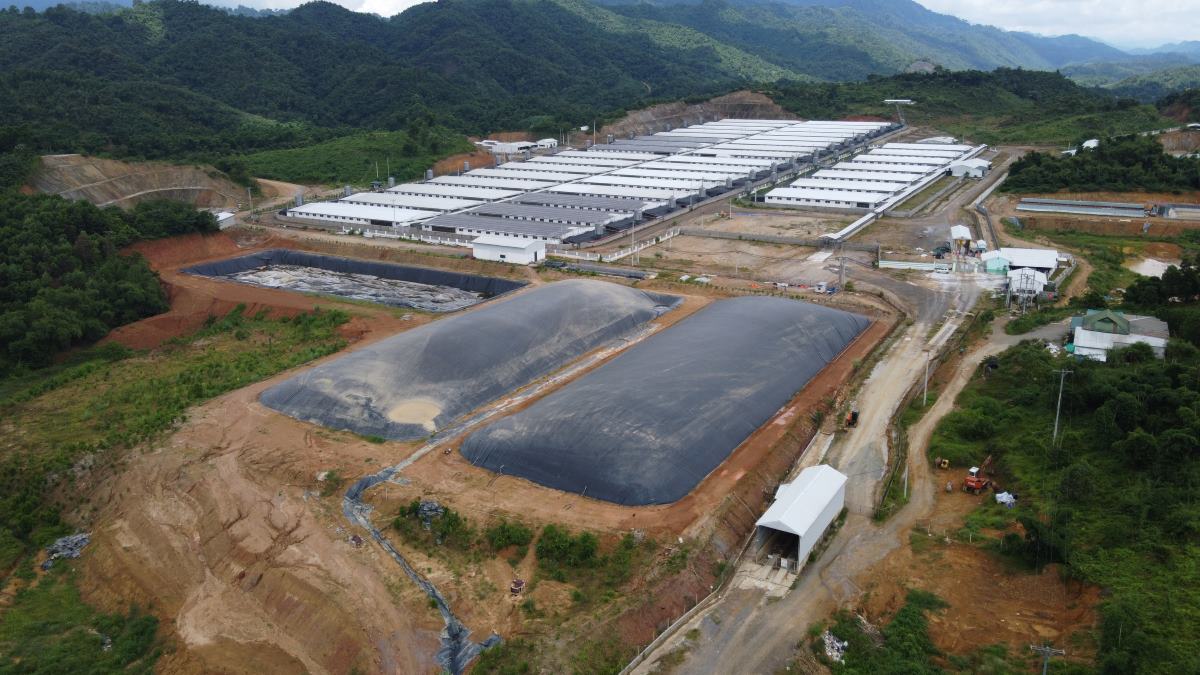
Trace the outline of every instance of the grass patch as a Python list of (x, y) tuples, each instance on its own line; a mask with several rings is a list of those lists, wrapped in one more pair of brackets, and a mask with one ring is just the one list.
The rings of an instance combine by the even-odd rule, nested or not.
[(1037, 328), (1053, 323), (1076, 313), (1079, 309), (1072, 307), (1048, 307), (1031, 312), (1028, 312), (1008, 322), (1004, 328), (1005, 332), (1010, 335), (1019, 335), (1027, 333)]
[(473, 146), (461, 135), (440, 128), (422, 129), (414, 134), (403, 131), (377, 131), (352, 134), (305, 147), (257, 152), (243, 157), (249, 175), (291, 182), (330, 184), (347, 183), (363, 186), (376, 179), (377, 171), (381, 181), (387, 181), (386, 171), (389, 163), (393, 175), (400, 181), (420, 178), (426, 168), (445, 156), (474, 150)]
[(77, 588), (75, 574), (68, 565), (60, 563), (35, 584), (18, 591), (11, 606), (6, 609), (0, 622), (0, 673), (152, 673), (159, 654), (155, 639), (159, 620), (134, 606), (127, 613), (107, 614), (99, 612), (83, 602)]
[(526, 675), (534, 672), (534, 667), (539, 653), (536, 644), (521, 638), (517, 638), (502, 643), (483, 652), (474, 665), (472, 672), (481, 675)]
[[(918, 590), (909, 590), (904, 605), (887, 626), (882, 629), (883, 644), (877, 647), (852, 614), (844, 611), (837, 614), (831, 632), (839, 638), (848, 642), (844, 664), (829, 664), (834, 673), (873, 675), (888, 673), (919, 675), (943, 672), (933, 662), (940, 653), (929, 638), (927, 613), (945, 608), (947, 604), (932, 593)], [(819, 655), (824, 659), (824, 652), (818, 647)]]
[(189, 407), (342, 348), (345, 344), (336, 329), (349, 318), (340, 311), (323, 311), (280, 320), (244, 316), (240, 307), (221, 319), (215, 319), (190, 337), (174, 340), (158, 350), (139, 355), (111, 348), (100, 348), (81, 354), (80, 360), (34, 373), (27, 373), (3, 384), (8, 396), (0, 405), (0, 418), (21, 433), (0, 435), (0, 533), (0, 552), (10, 549), (14, 538), (29, 551), (67, 532), (56, 509), (43, 499), (56, 485), (73, 480), (72, 467), (87, 455), (92, 463), (112, 460), (110, 453), (155, 438), (185, 419)]
[(921, 205), (940, 190), (946, 187), (958, 179), (949, 175), (945, 175), (917, 193), (912, 195), (901, 204), (893, 208), (894, 210), (903, 211), (914, 209)]
[[(1052, 356), (1037, 344), (1025, 343), (1002, 353), (991, 371), (982, 370), (959, 397), (959, 409), (942, 420), (931, 441), (930, 454), (948, 457), (958, 466), (976, 464), (989, 454), (994, 456), (1005, 486), (1019, 489), (1022, 505), (1009, 515), (990, 507), (968, 518), (967, 528), (992, 529), (1013, 517), (1021, 524), (1025, 536), (1010, 531), (996, 546), (1007, 556), (1028, 569), (1062, 561), (1066, 573), (1103, 587), (1108, 595), (1101, 607), (1098, 666), (1107, 673), (1200, 672), (1200, 658), (1182, 625), (1195, 625), (1200, 618), (1200, 521), (1195, 517), (1193, 478), (1199, 471), (1196, 413), (1200, 408), (1200, 355), (1194, 347), (1173, 342), (1165, 362), (1137, 347), (1112, 353), (1107, 364)], [(1050, 444), (1058, 389), (1058, 368), (1073, 369), (1063, 395), (1063, 413), (1059, 443)]]

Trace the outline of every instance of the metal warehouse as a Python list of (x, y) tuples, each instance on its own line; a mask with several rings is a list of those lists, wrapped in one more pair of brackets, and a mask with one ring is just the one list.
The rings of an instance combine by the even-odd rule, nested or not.
[(576, 182), (546, 188), (548, 192), (568, 193), (591, 196), (608, 196), (636, 198), (667, 202), (673, 204), (678, 201), (690, 200), (696, 193), (670, 189), (650, 188), (621, 185), (599, 185)]
[(864, 181), (875, 182), (875, 181), (910, 184), (920, 178), (924, 174), (889, 172), (859, 171), (831, 169), (823, 169), (812, 174), (810, 178), (821, 178), (856, 181)]
[(724, 181), (729, 180), (740, 182), (748, 180), (748, 174), (729, 171), (691, 171), (683, 169), (650, 169), (638, 167), (627, 169), (621, 169), (613, 172), (611, 175), (650, 178), (670, 178), (695, 181)]
[(364, 192), (355, 194), (338, 201), (345, 203), (353, 203), (389, 207), (395, 207), (444, 212), (459, 210), (480, 205), (478, 200), (442, 197), (426, 195), (402, 194), (387, 192)]
[(943, 166), (948, 164), (950, 160), (943, 158), (926, 157), (906, 155), (898, 155), (876, 154), (876, 150), (853, 157), (857, 161), (861, 162), (884, 163), (898, 163), (915, 164), (933, 166)]
[(724, 187), (724, 182), (712, 179), (704, 180), (678, 180), (663, 178), (650, 178), (609, 174), (603, 174), (582, 179), (576, 182), (583, 184), (612, 185), (625, 185), (638, 187), (659, 188), (696, 192), (719, 187)]
[(462, 185), (480, 187), (495, 187), (518, 190), (531, 190), (542, 189), (556, 184), (552, 181), (520, 180), (501, 179), (492, 177), (464, 175), (460, 176), (444, 176), (435, 178), (430, 182), (453, 185)]
[(496, 178), (506, 180), (523, 180), (564, 182), (580, 178), (579, 174), (549, 170), (519, 169), (506, 164), (499, 168), (477, 169), (462, 175), (466, 177), (481, 177)]
[(901, 173), (914, 174), (920, 176), (928, 173), (929, 169), (928, 165), (872, 162), (847, 161), (835, 164), (832, 168), (838, 170), (865, 172), (892, 173)]
[(411, 183), (398, 185), (388, 189), (388, 192), (400, 194), (427, 195), (468, 199), (480, 201), (493, 201), (513, 197), (523, 193), (518, 190), (512, 190), (432, 183)]
[(504, 217), (514, 219), (560, 224), (596, 227), (618, 222), (632, 218), (633, 213), (623, 213), (562, 207), (544, 206), (500, 202), (477, 207), (465, 213)]
[(778, 188), (768, 193), (765, 200), (768, 204), (815, 206), (830, 208), (855, 209), (873, 209), (888, 199), (888, 194), (812, 188)]
[(317, 202), (287, 209), (287, 215), (291, 217), (351, 225), (389, 227), (409, 224), (434, 217), (439, 213), (431, 211), (396, 208), (341, 202)]
[(607, 166), (616, 167), (629, 166), (638, 163), (638, 160), (620, 159), (613, 159), (592, 155), (588, 155), (584, 157), (564, 156), (565, 152), (556, 155), (535, 157), (528, 162), (540, 164), (560, 164), (594, 166)]
[(527, 239), (535, 239), (554, 244), (558, 244), (581, 237), (589, 238), (595, 235), (595, 227), (548, 223), (466, 213), (440, 215), (423, 223), (422, 228), (430, 231), (452, 233), (460, 235), (493, 235)]
[[(624, 151), (618, 152), (614, 147), (611, 152), (607, 152), (601, 154), (590, 151), (566, 151), (556, 154), (555, 157), (576, 157), (606, 159), (619, 159), (639, 161), (647, 161), (661, 158), (656, 154), (640, 152)], [(592, 146), (595, 148), (601, 146)]]
[(638, 214), (645, 209), (664, 205), (660, 202), (654, 202), (637, 199), (614, 197), (593, 197), (560, 193), (542, 192), (531, 193), (515, 198), (512, 202), (525, 204), (595, 210), (622, 213)]
[(789, 186), (798, 188), (805, 187), (854, 191), (860, 191), (893, 194), (907, 187), (910, 183), (901, 183), (877, 181), (860, 181), (833, 179), (814, 177), (812, 178), (801, 178), (792, 182)]

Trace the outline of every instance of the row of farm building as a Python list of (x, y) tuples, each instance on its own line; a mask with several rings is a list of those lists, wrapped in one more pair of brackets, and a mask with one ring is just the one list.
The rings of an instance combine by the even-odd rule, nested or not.
[(385, 191), (351, 194), (338, 201), (304, 204), (285, 210), (289, 217), (336, 224), (349, 228), (407, 228), (462, 237), (467, 244), (471, 237), (484, 236), (534, 240), (554, 245), (577, 243), (624, 230), (645, 219), (656, 217), (723, 193), (737, 191), (863, 144), (897, 127), (887, 122), (752, 120), (723, 120), (699, 125), (549, 155), (391, 187)]
[(943, 176), (983, 178), (991, 168), (991, 162), (977, 156), (987, 147), (935, 142), (887, 143), (797, 179), (786, 186), (774, 189), (767, 193), (764, 201), (770, 205), (811, 207), (859, 212), (886, 209), (900, 203)]

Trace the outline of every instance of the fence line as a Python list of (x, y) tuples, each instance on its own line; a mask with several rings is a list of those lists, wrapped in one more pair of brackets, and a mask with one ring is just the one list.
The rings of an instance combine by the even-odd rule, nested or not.
[(697, 228), (683, 227), (678, 229), (680, 234), (701, 237), (731, 240), (754, 241), (768, 243), (788, 244), (816, 248), (834, 248), (839, 247), (850, 250), (870, 252), (878, 254), (879, 245), (870, 243), (859, 243), (834, 241), (827, 238), (803, 238), (774, 235), (735, 233)]

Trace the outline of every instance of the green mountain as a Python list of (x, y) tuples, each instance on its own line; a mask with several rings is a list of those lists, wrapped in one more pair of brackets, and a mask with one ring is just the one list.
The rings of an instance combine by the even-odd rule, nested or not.
[(972, 71), (940, 71), (932, 73), (910, 73), (846, 83), (782, 83), (767, 92), (777, 103), (805, 118), (835, 118), (856, 115), (892, 117), (895, 111), (883, 103), (884, 99), (911, 98), (917, 103), (903, 112), (910, 123), (934, 126), (979, 143), (1048, 143), (1067, 145), (1087, 138), (1113, 136), (1173, 125), (1153, 107), (1128, 99), (1117, 99), (1102, 91), (1081, 87), (1059, 73), (1000, 68), (990, 72)]
[(1178, 52), (1140, 56), (1132, 56), (1116, 61), (1094, 61), (1070, 64), (1058, 70), (1080, 84), (1087, 86), (1108, 86), (1115, 85), (1123, 80), (1167, 70), (1196, 64), (1196, 60)]
[(1048, 38), (973, 24), (929, 10), (910, 0), (743, 0), (654, 1), (599, 0), (623, 15), (675, 22), (701, 31), (780, 64), (825, 80), (859, 79), (869, 74), (901, 72), (915, 61), (929, 61), (950, 69), (990, 69), (998, 67), (1018, 67), (1049, 70), (1077, 61), (1125, 58), (1124, 52), (1092, 40), (1074, 35)]
[(416, 149), (420, 157), (450, 149), (444, 129), (467, 134), (521, 128), (548, 135), (653, 102), (704, 97), (762, 83), (862, 79), (901, 72), (916, 60), (953, 68), (1050, 68), (1067, 60), (1110, 58), (1121, 52), (1081, 37), (1043, 38), (978, 26), (931, 12), (908, 0), (792, 0), (770, 3), (722, 0), (688, 4), (595, 4), (586, 0), (446, 0), (418, 5), (391, 19), (352, 12), (328, 2), (313, 2), (282, 15), (245, 14), (179, 0), (153, 0), (110, 12), (82, 12), (59, 6), (43, 11), (0, 9), (0, 152), (23, 145), (25, 152), (85, 152), (149, 158), (209, 158), (309, 145), (365, 131), (404, 131), (420, 119), (429, 144)]
[(1200, 64), (1160, 70), (1123, 79), (1108, 86), (1110, 90), (1119, 95), (1145, 101), (1154, 101), (1175, 92), (1200, 87)]

